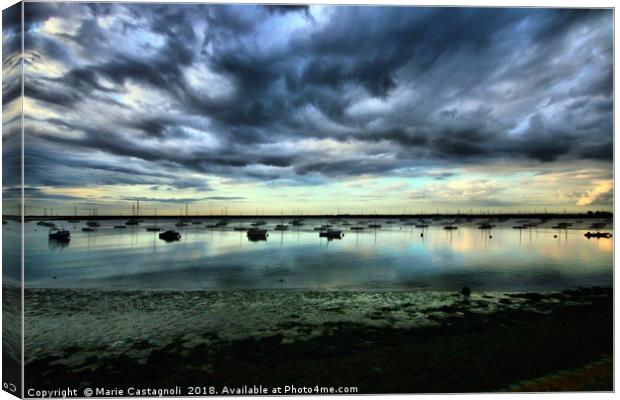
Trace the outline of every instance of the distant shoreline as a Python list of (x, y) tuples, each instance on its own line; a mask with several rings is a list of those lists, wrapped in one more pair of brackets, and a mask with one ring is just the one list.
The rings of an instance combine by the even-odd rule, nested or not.
[[(282, 215), (226, 215), (222, 214), (214, 215), (142, 215), (138, 216), (124, 215), (99, 215), (95, 216), (79, 215), (57, 215), (53, 216), (37, 215), (28, 215), (23, 218), (28, 221), (39, 220), (82, 220), (86, 219), (93, 220), (126, 219), (233, 219), (320, 219), (333, 218), (400, 219), (465, 218), (477, 219), (481, 218), (534, 219), (572, 219), (576, 218), (585, 219), (613, 218), (613, 212), (598, 211), (590, 213), (474, 213), (439, 213), (423, 214), (419, 213), (413, 214), (332, 214), (292, 215), (288, 214)], [(3, 215), (3, 219), (19, 220), (22, 216), (16, 215)]]

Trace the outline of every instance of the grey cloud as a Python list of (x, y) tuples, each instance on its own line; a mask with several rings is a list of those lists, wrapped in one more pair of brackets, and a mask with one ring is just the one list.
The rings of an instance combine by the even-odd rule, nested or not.
[[(448, 168), (469, 163), (494, 164), (509, 159), (533, 164), (586, 159), (609, 161), (612, 156), (612, 11), (604, 10), (480, 8), (332, 7), (325, 25), (306, 17), (307, 28), (293, 31), (279, 43), (259, 42), (261, 27), (298, 15), (312, 16), (308, 7), (136, 4), (93, 4), (86, 6), (60, 3), (52, 7), (28, 2), (32, 21), (28, 39), (34, 63), (54, 59), (69, 69), (61, 78), (26, 77), (26, 95), (53, 109), (63, 108), (65, 112), (56, 125), (76, 134), (63, 136), (54, 131), (37, 133), (32, 140), (41, 147), (67, 148), (85, 154), (100, 152), (127, 160), (124, 173), (102, 165), (93, 165), (93, 183), (147, 183), (153, 185), (171, 185), (170, 178), (134, 167), (138, 164), (152, 165), (154, 172), (166, 168), (239, 180), (250, 179), (278, 182), (303, 182), (311, 176), (330, 178), (362, 174), (397, 175), (400, 169), (430, 164)], [(128, 83), (158, 90), (167, 106), (165, 111), (142, 108), (124, 116), (119, 98)], [(143, 53), (123, 43), (111, 43), (112, 32), (101, 25), (97, 17), (127, 16), (120, 28), (128, 41), (148, 31), (164, 39), (160, 48), (145, 43)], [(226, 79), (235, 90), (221, 98), (189, 81), (186, 69), (201, 66), (218, 75), (209, 85)], [(322, 155), (295, 143), (310, 138), (359, 143), (354, 153)], [(38, 34), (37, 25), (53, 16), (81, 21), (77, 33), (55, 37)], [(87, 100), (105, 110), (109, 123), (93, 126), (88, 119), (93, 110), (83, 108)], [(381, 101), (388, 105), (373, 112), (352, 113), (351, 108), (366, 101)], [(35, 176), (48, 183), (61, 184), (40, 166), (32, 165)], [(217, 146), (203, 146), (195, 131), (217, 137)], [(168, 146), (170, 138), (188, 143), (183, 152)], [(572, 36), (585, 31), (583, 46), (576, 48)], [(46, 161), (42, 151), (31, 155), (34, 164)], [(159, 147), (143, 145), (145, 138), (159, 140)], [(67, 165), (64, 176), (78, 175)], [(293, 143), (293, 149), (280, 146), (284, 142)]]

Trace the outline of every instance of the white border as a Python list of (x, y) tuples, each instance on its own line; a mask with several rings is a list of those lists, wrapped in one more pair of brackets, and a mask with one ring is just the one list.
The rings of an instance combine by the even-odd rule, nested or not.
[[(548, 7), (571, 8), (615, 8), (615, 2), (607, 0), (596, 0), (584, 1), (566, 0), (562, 1), (554, 0), (525, 1), (505, 0), (500, 3), (496, 1), (486, 0), (462, 0), (451, 2), (443, 2), (424, 0), (390, 0), (384, 1), (362, 0), (348, 0), (305, 2), (297, 0), (281, 1), (270, 1), (260, 0), (251, 2), (238, 0), (212, 0), (207, 3), (269, 4), (348, 4), (418, 6), (468, 6), (491, 7)], [(439, 400), (452, 399), (456, 396), (460, 399), (476, 399), (482, 396), (486, 399), (512, 399), (516, 400), (525, 399), (582, 399), (586, 396), (593, 399), (615, 398), (615, 393), (574, 393), (508, 394), (476, 394), (442, 395), (379, 395), (375, 397), (381, 399), (390, 397)], [(617, 126), (615, 95), (615, 83), (618, 78), (616, 46), (617, 21), (614, 17), (614, 139)], [(618, 296), (614, 296), (614, 334), (618, 333), (618, 320), (615, 316), (615, 310), (618, 310), (619, 301)], [(119, 1), (122, 2), (136, 2), (187, 3), (187, 1), (175, 0), (158, 1), (148, 0)], [(11, 0), (0, 0), (0, 5), (4, 9), (17, 2)], [(363, 399), (369, 396), (330, 396), (330, 398)], [(0, 400), (7, 400), (16, 398), (1, 390)], [(618, 389), (620, 380), (617, 373), (614, 373), (614, 387)], [(257, 397), (244, 396), (240, 397), (235, 396), (235, 399), (256, 399)], [(618, 153), (618, 142), (614, 140), (614, 155)], [(614, 287), (618, 287), (618, 275), (614, 273)], [(614, 209), (616, 209), (617, 199), (614, 184)], [(614, 250), (614, 267), (619, 255)], [(614, 161), (614, 177), (618, 171), (618, 166)], [(302, 396), (306, 398), (321, 398), (321, 396)], [(275, 399), (279, 397), (270, 396), (264, 397), (260, 398)], [(62, 0), (68, 2), (81, 2), (74, 0)], [(23, 129), (23, 112), (22, 114), (22, 131)], [(23, 133), (22, 135), (22, 153), (23, 149)], [(616, 226), (615, 214), (614, 216), (614, 226)], [(22, 269), (22, 282), (23, 280), (23, 267)], [(0, 208), (2, 203), (0, 198)]]

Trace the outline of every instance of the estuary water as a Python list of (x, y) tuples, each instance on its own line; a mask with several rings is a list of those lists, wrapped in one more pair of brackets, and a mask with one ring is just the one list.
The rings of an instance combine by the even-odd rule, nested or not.
[[(274, 231), (275, 224), (287, 223), (278, 219), (266, 220), (267, 240), (250, 241), (246, 233), (233, 228), (249, 227), (252, 220), (231, 220), (226, 227), (208, 228), (213, 222), (205, 219), (185, 227), (174, 227), (175, 220), (158, 221), (163, 229), (174, 229), (181, 233), (180, 241), (166, 242), (144, 228), (154, 224), (147, 219), (140, 225), (119, 229), (113, 227), (124, 224), (125, 220), (100, 220), (102, 226), (93, 232), (83, 232), (85, 222), (53, 221), (71, 232), (71, 242), (63, 243), (48, 239), (48, 229), (33, 222), (25, 223), (25, 282), (27, 287), (41, 288), (162, 289), (186, 290), (191, 289), (228, 290), (251, 289), (350, 290), (457, 290), (466, 285), (477, 291), (555, 291), (581, 286), (611, 286), (613, 279), (613, 238), (587, 239), (584, 234), (593, 220), (549, 220), (531, 228), (513, 229), (521, 223), (514, 220), (495, 222), (493, 229), (479, 229), (482, 220), (459, 222), (457, 230), (445, 230), (443, 226), (449, 221), (428, 221), (428, 228), (418, 228), (403, 221), (383, 219), (373, 220), (350, 219), (331, 222), (333, 229), (341, 229), (345, 236), (332, 240), (321, 237), (315, 227), (326, 224), (326, 220), (306, 219), (303, 226), (291, 226), (285, 231)], [(4, 241), (16, 243), (20, 226), (10, 220), (3, 228)], [(17, 277), (16, 260), (11, 259), (13, 253), (4, 253), (5, 276)], [(572, 223), (567, 229), (553, 229), (560, 222)], [(363, 226), (364, 230), (352, 231), (350, 226)], [(367, 224), (379, 224), (381, 228), (369, 228)], [(601, 230), (611, 232), (611, 225)]]

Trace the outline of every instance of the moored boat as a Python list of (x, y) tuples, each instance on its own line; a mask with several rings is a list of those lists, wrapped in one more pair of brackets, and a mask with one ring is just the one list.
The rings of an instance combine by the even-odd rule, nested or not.
[(169, 230), (159, 234), (159, 238), (165, 241), (176, 241), (181, 239), (181, 234), (177, 232), (172, 230)]
[(612, 236), (612, 234), (608, 232), (587, 232), (583, 235), (588, 239), (593, 238), (611, 238)]
[(267, 240), (267, 238), (268, 234), (266, 229), (262, 229), (256, 228), (255, 227), (247, 230), (247, 235), (248, 239), (252, 241)]
[(71, 238), (70, 231), (53, 228), (50, 231), (48, 235), (49, 239), (60, 241), (70, 241)]
[(319, 237), (325, 237), (329, 239), (340, 239), (344, 236), (341, 230), (333, 230), (329, 229), (327, 230), (322, 231), (319, 233)]

